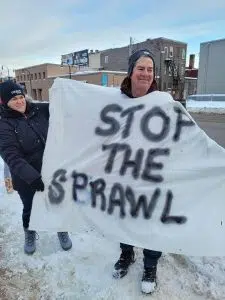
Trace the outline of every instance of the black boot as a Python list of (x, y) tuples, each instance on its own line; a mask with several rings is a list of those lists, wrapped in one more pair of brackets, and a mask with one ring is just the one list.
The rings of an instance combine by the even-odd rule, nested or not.
[(135, 261), (134, 256), (134, 251), (122, 251), (119, 259), (114, 266), (113, 275), (114, 278), (121, 278), (125, 276), (128, 272), (129, 266)]
[(24, 248), (24, 252), (29, 255), (33, 254), (36, 250), (36, 231), (32, 231), (24, 228), (25, 238)]
[(60, 242), (60, 246), (61, 244), (62, 249), (66, 251), (72, 248), (72, 242), (68, 234), (68, 232), (59, 232), (57, 233), (58, 237), (58, 238)]
[(142, 287), (142, 292), (146, 294), (150, 294), (154, 292), (156, 288), (156, 274), (157, 270), (156, 266), (152, 266), (154, 267), (146, 268), (144, 270), (142, 280), (141, 289)]

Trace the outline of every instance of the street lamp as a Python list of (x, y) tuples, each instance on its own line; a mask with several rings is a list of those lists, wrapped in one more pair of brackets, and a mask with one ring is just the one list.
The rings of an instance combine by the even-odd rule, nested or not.
[(163, 81), (162, 70), (163, 72), (162, 65), (162, 54), (165, 54), (165, 51), (160, 51), (160, 80), (159, 84), (160, 82), (160, 86), (159, 90), (162, 91), (163, 87)]
[[(28, 69), (24, 69), (22, 70), (28, 72), (29, 79), (30, 85), (30, 91), (31, 93), (30, 94), (32, 98), (32, 88), (31, 75), (30, 71)], [(24, 74), (23, 72), (22, 74)]]
[(5, 67), (6, 68), (8, 73), (8, 80), (10, 80), (9, 72), (9, 68), (5, 66), (2, 65), (2, 69), (3, 71)]
[(72, 65), (68, 64), (69, 70), (69, 77), (71, 80), (71, 66)]

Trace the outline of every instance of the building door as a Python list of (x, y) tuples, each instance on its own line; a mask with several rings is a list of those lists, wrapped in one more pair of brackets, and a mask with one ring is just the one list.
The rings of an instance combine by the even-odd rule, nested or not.
[(102, 86), (106, 86), (107, 88), (108, 84), (108, 74), (104, 73), (102, 73), (102, 75), (101, 82)]

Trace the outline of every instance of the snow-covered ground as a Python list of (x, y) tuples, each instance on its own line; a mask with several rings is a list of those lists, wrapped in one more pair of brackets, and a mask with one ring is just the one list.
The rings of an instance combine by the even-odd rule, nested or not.
[[(208, 299), (219, 300), (225, 299), (225, 258), (220, 257), (212, 258), (207, 257), (201, 258), (168, 254), (164, 254), (159, 263), (158, 270), (158, 289), (153, 295), (145, 296), (140, 293), (140, 282), (142, 274), (142, 253), (140, 249), (135, 249), (137, 256), (137, 261), (132, 266), (128, 275), (119, 281), (112, 278), (112, 268), (119, 254), (119, 245), (106, 239), (90, 227), (83, 228), (72, 234), (73, 248), (68, 252), (61, 251), (56, 234), (39, 233), (40, 237), (37, 243), (37, 252), (32, 256), (28, 256), (23, 253), (23, 233), (21, 221), (21, 214), (22, 206), (19, 198), (15, 192), (9, 196), (4, 192), (4, 187), (1, 183), (0, 190), (0, 300), (7, 300), (64, 300), (98, 300), (111, 300), (115, 299), (132, 300), (147, 299), (168, 300), (204, 300)], [(0, 162), (0, 178), (2, 178), (2, 162)], [(41, 215), (40, 221), (45, 222)]]
[(203, 101), (187, 100), (186, 103), (186, 107), (189, 112), (198, 113), (213, 113), (224, 114), (225, 112), (225, 101)]

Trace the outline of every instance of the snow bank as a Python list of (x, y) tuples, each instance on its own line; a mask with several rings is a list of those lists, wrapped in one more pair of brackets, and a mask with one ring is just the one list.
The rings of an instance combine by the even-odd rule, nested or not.
[(187, 110), (191, 113), (205, 113), (209, 114), (211, 113), (224, 114), (225, 112), (225, 102), (219, 101), (203, 101), (187, 100), (186, 105)]

